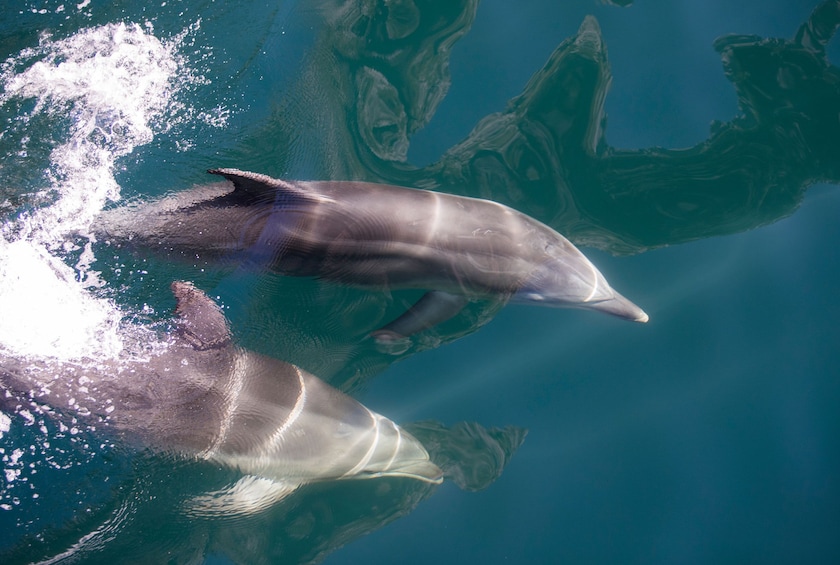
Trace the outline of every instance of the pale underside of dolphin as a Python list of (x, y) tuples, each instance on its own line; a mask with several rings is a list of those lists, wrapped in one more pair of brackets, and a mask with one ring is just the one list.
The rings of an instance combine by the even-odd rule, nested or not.
[(442, 482), (442, 472), (429, 458), (428, 452), (416, 439), (392, 421), (366, 408), (362, 404), (294, 365), (239, 348), (232, 343), (226, 319), (217, 305), (192, 284), (177, 282), (172, 287), (178, 302), (174, 336), (165, 336), (165, 349), (144, 360), (110, 360), (94, 363), (79, 363), (0, 359), (0, 397), (16, 411), (26, 402), (73, 414), (140, 445), (210, 461), (242, 471), (244, 478), (225, 492), (213, 493), (196, 504), (195, 511), (255, 510), (284, 497), (302, 484), (318, 481), (398, 476), (434, 483)]
[(612, 289), (598, 269), (568, 240), (550, 227), (509, 207), (491, 201), (417, 189), (354, 181), (288, 181), (234, 169), (209, 170), (230, 180), (234, 187), (203, 186), (137, 207), (115, 210), (104, 215), (99, 229), (103, 239), (160, 249), (167, 253), (212, 260), (244, 256), (279, 273), (294, 276), (312, 276), (359, 287), (377, 289), (420, 289), (428, 292), (403, 315), (373, 334), (381, 339), (406, 336), (435, 325), (455, 315), (470, 300), (492, 299), (552, 306), (578, 307), (597, 310), (638, 322), (647, 322), (647, 313)]

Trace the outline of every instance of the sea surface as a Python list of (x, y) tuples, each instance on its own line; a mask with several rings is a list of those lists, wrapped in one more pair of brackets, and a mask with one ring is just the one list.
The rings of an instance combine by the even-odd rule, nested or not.
[[(840, 191), (840, 43), (829, 40), (840, 22), (840, 2), (810, 0), (689, 1), (313, 0), (263, 2), (6, 0), (0, 19), (0, 372), (10, 360), (92, 360), (113, 358), (165, 328), (175, 304), (168, 285), (189, 279), (223, 307), (238, 345), (301, 366), (415, 433), (448, 474), (440, 487), (396, 477), (312, 484), (255, 513), (191, 515), (186, 502), (232, 481), (231, 471), (176, 453), (156, 453), (124, 446), (100, 427), (46, 407), (0, 402), (0, 563), (103, 563), (840, 563)], [(290, 179), (363, 180), (426, 188), (501, 201), (546, 223), (578, 245), (616, 289), (651, 315), (647, 325), (628, 322), (598, 312), (475, 301), (454, 318), (389, 348), (370, 339), (370, 333), (407, 308), (421, 292), (348, 288), (329, 281), (284, 277), (252, 265), (246, 268), (113, 246), (94, 235), (100, 211), (145, 202), (216, 180), (206, 170), (228, 166)]]

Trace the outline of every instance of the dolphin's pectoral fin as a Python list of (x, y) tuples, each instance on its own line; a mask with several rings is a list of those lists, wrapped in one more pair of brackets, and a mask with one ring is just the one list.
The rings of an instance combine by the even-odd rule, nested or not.
[(461, 311), (468, 301), (467, 297), (442, 291), (430, 291), (423, 295), (415, 304), (399, 317), (385, 326), (371, 333), (372, 337), (381, 342), (397, 341), (418, 332), (436, 325), (451, 318)]
[(202, 291), (196, 288), (192, 283), (181, 281), (176, 281), (171, 284), (177, 303), (175, 312), (177, 316), (176, 323), (179, 335), (195, 349), (200, 351), (223, 348), (230, 344), (231, 338), (226, 319), (220, 307), (214, 302)]
[(264, 510), (284, 499), (297, 489), (300, 485), (292, 483), (280, 482), (251, 475), (246, 475), (227, 488), (192, 498), (187, 504), (187, 512), (195, 516), (212, 517), (253, 514)]

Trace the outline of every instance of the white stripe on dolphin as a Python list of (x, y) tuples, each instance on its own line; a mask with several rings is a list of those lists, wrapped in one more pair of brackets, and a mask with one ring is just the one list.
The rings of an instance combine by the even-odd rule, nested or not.
[(354, 181), (288, 181), (234, 169), (213, 169), (208, 172), (222, 176), (232, 182), (234, 190), (204, 186), (125, 211), (114, 211), (104, 216), (100, 230), (111, 241), (129, 240), (137, 244), (204, 259), (220, 259), (240, 251), (278, 272), (293, 276), (313, 276), (363, 288), (382, 289), (420, 289), (428, 291), (407, 313), (374, 333), (380, 339), (407, 336), (451, 318), (470, 300), (498, 299), (552, 306), (578, 307), (597, 310), (642, 323), (649, 319), (645, 312), (611, 288), (601, 273), (571, 242), (550, 227), (511, 208), (495, 202), (418, 189)]

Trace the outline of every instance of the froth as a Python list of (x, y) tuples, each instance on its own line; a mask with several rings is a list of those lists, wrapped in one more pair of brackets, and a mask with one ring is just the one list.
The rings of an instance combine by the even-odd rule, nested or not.
[(32, 171), (33, 178), (45, 178), (48, 184), (44, 189), (49, 204), (20, 215), (0, 230), (0, 344), (0, 349), (16, 355), (69, 359), (113, 357), (121, 353), (126, 326), (120, 326), (121, 313), (111, 301), (93, 297), (86, 288), (99, 279), (88, 267), (94, 261), (88, 244), (74, 270), (53, 255), (72, 248), (68, 234), (86, 234), (93, 220), (109, 200), (119, 200), (121, 190), (114, 176), (117, 160), (152, 140), (156, 133), (167, 131), (178, 117), (195, 118), (192, 111), (174, 98), (178, 89), (203, 82), (204, 78), (194, 75), (177, 51), (186, 37), (198, 24), (166, 42), (154, 37), (151, 25), (116, 23), (81, 30), (65, 39), (43, 38), (39, 46), (24, 50), (0, 65), (0, 105), (15, 100), (31, 100), (13, 126), (23, 129), (21, 155), (26, 156), (26, 144), (30, 138), (27, 126), (46, 117), (57, 126), (49, 135), (53, 140), (48, 170)]
[(121, 314), (110, 301), (95, 298), (74, 281), (75, 273), (70, 267), (47, 253), (43, 246), (23, 240), (10, 243), (0, 240), (0, 313), (0, 347), (8, 354), (27, 357), (50, 357), (67, 360), (85, 358), (114, 357), (123, 349), (118, 330)]
[[(47, 174), (51, 190), (58, 196), (55, 204), (38, 212), (28, 223), (38, 239), (54, 245), (70, 232), (84, 232), (107, 201), (118, 199), (120, 190), (113, 176), (116, 159), (128, 154), (137, 146), (150, 142), (154, 136), (153, 125), (163, 114), (172, 97), (172, 83), (183, 67), (176, 54), (177, 41), (166, 45), (141, 26), (118, 23), (82, 30), (70, 37), (56, 41), (45, 40), (36, 48), (25, 50), (4, 65), (2, 102), (13, 97), (34, 99), (35, 103), (30, 115), (45, 113), (68, 118), (69, 128), (66, 140), (55, 147), (51, 156), (51, 166)], [(25, 71), (13, 72), (23, 66)]]

